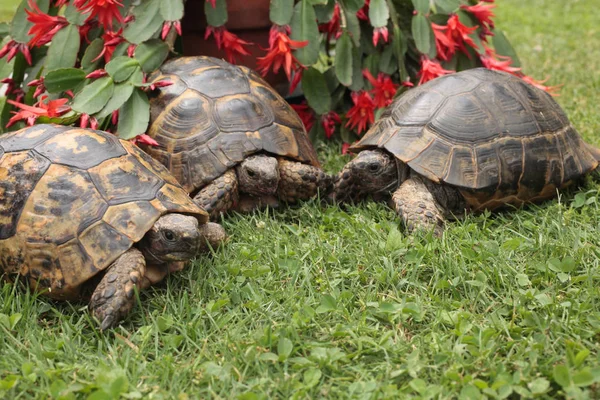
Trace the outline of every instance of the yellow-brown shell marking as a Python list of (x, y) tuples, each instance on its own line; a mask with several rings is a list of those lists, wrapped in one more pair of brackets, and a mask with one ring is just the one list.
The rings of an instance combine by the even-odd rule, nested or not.
[(20, 276), (29, 281), (32, 286), (48, 290), (47, 295), (62, 299), (79, 297), (81, 286), (142, 238), (160, 216), (169, 212), (179, 212), (196, 216), (201, 224), (207, 221), (207, 214), (194, 203), (183, 189), (164, 167), (136, 147), (105, 132), (50, 125), (39, 125), (0, 137), (0, 268), (11, 280)]
[(288, 103), (260, 77), (248, 68), (235, 66), (218, 59), (207, 57), (185, 57), (166, 62), (149, 80), (169, 79), (174, 84), (159, 89), (151, 100), (151, 124), (148, 134), (159, 143), (158, 147), (142, 146), (144, 150), (167, 167), (179, 181), (190, 193), (198, 190), (250, 155), (259, 152), (270, 153), (319, 167), (316, 154), (300, 119)]

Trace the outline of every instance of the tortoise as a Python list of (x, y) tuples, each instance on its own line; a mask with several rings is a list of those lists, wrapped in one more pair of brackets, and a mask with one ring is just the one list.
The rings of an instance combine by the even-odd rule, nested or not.
[(549, 94), (511, 74), (480, 68), (476, 68), (437, 78), (397, 97), (360, 141), (349, 148), (359, 154), (337, 174), (331, 198), (339, 202), (358, 200), (369, 194), (384, 198), (391, 195), (390, 204), (400, 215), (408, 231), (418, 228), (433, 229), (439, 236), (445, 219), (457, 217), (467, 211), (491, 210), (512, 205), (517, 207), (530, 202), (536, 202), (556, 196), (556, 189), (563, 188), (598, 166), (600, 151), (582, 140), (564, 112)]
[(168, 272), (178, 270), (199, 251), (208, 250), (207, 245), (216, 246), (226, 237), (223, 228), (215, 223), (208, 223), (208, 214), (193, 202), (187, 193), (164, 167), (132, 144), (106, 132), (55, 125), (37, 125), (0, 136), (0, 270), (9, 281), (24, 280), (30, 287), (58, 300), (90, 299), (89, 308), (104, 330), (113, 326), (129, 312), (134, 304), (134, 287), (145, 288), (163, 279)]
[(200, 56), (176, 58), (167, 62), (149, 77), (148, 82), (169, 81), (171, 85), (156, 88), (150, 96), (151, 121), (147, 134), (157, 142), (158, 146), (141, 145), (142, 149), (167, 167), (200, 206), (210, 213), (212, 220), (228, 210), (245, 211), (266, 205), (277, 206), (280, 201), (291, 203), (308, 199), (331, 189), (333, 179), (322, 171), (315, 151), (300, 118), (286, 101), (258, 75), (247, 67), (234, 65), (213, 57)]

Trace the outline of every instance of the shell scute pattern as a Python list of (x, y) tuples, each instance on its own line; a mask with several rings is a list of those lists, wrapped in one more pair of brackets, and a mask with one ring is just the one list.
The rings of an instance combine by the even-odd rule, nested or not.
[(449, 75), (433, 80), (402, 95), (362, 139), (350, 149), (358, 151), (375, 147), (384, 148), (428, 179), (453, 185), (464, 191), (465, 196), (474, 208), (493, 206), (508, 202), (522, 203), (529, 200), (552, 196), (555, 190), (597, 167), (598, 161), (570, 123), (565, 113), (550, 95), (509, 74), (480, 68)]
[(0, 267), (10, 278), (20, 276), (36, 287), (47, 288), (49, 296), (60, 299), (80, 298), (81, 285), (106, 267), (141, 238), (160, 216), (167, 212), (180, 212), (196, 216), (201, 223), (207, 222), (208, 215), (198, 207), (165, 168), (133, 145), (104, 132), (49, 125), (39, 125), (0, 137), (0, 146), (7, 151), (0, 159)]
[[(239, 67), (211, 57), (183, 57), (168, 62), (162, 66), (160, 72), (155, 74), (152, 79), (166, 79), (185, 83), (186, 91), (172, 91), (170, 86), (158, 89), (156, 95), (151, 98), (151, 127), (148, 134), (159, 143), (159, 147), (141, 146), (145, 151), (165, 165), (189, 192), (194, 192), (215, 179), (249, 155), (260, 151), (271, 152), (275, 155), (291, 157), (295, 160), (319, 167), (316, 154), (300, 119), (289, 105), (253, 71), (245, 67)], [(186, 103), (191, 98), (198, 104)]]

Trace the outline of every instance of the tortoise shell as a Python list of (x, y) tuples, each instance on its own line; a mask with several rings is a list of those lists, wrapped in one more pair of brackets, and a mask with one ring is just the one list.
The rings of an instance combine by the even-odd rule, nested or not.
[(575, 179), (597, 167), (598, 163), (592, 148), (583, 141), (569, 121), (565, 113), (549, 94), (513, 75), (481, 68), (476, 68), (441, 77), (409, 91), (395, 100), (360, 141), (350, 148), (355, 151), (371, 148), (383, 148), (420, 174), (437, 183), (443, 182), (459, 188), (473, 209), (491, 209), (507, 204), (520, 205), (524, 203), (553, 197), (557, 188), (565, 186)]
[(263, 151), (319, 167), (317, 156), (299, 117), (286, 101), (258, 75), (246, 67), (233, 65), (219, 59), (208, 57), (183, 57), (168, 62), (149, 77), (149, 82), (166, 79), (173, 84), (154, 91), (155, 96), (150, 99), (151, 113), (150, 129), (147, 134), (158, 142), (158, 147), (141, 145), (146, 152), (166, 166), (190, 193), (201, 188), (252, 154)]
[(80, 298), (82, 285), (107, 267), (118, 257), (140, 240), (161, 215), (172, 212), (194, 215), (202, 224), (208, 220), (208, 215), (192, 201), (184, 190), (165, 168), (135, 146), (106, 132), (53, 125), (38, 125), (0, 136), (0, 269), (12, 280), (19, 275), (30, 282), (32, 288), (48, 289), (48, 295), (60, 299)]

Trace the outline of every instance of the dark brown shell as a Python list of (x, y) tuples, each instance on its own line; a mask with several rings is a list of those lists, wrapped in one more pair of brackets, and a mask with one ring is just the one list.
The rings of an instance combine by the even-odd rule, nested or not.
[(196, 216), (200, 223), (205, 223), (209, 216), (194, 203), (183, 189), (164, 167), (133, 145), (106, 132), (52, 125), (37, 125), (16, 132), (0, 136), (0, 270), (10, 275), (19, 275), (29, 280), (33, 286), (49, 290), (48, 294), (55, 298), (75, 298), (79, 296), (81, 285), (107, 267), (117, 258), (143, 237), (161, 215), (171, 212), (183, 213)]
[(407, 164), (415, 171), (436, 182), (443, 182), (460, 188), (473, 208), (493, 208), (508, 203), (517, 205), (554, 196), (557, 189), (599, 166), (594, 151), (584, 142), (570, 123), (565, 113), (549, 94), (510, 74), (478, 68), (441, 77), (409, 91), (394, 101), (380, 119), (351, 150), (359, 150), (376, 147), (385, 149)]
[(151, 99), (151, 123), (148, 134), (159, 143), (159, 147), (141, 146), (144, 150), (167, 167), (189, 192), (199, 189), (216, 178), (251, 154), (265, 152), (289, 158), (318, 167), (319, 162), (300, 118), (278, 93), (254, 72), (244, 66), (236, 66), (215, 58), (207, 57), (183, 57), (167, 62), (148, 81), (167, 79), (174, 84), (156, 90), (156, 96)]

